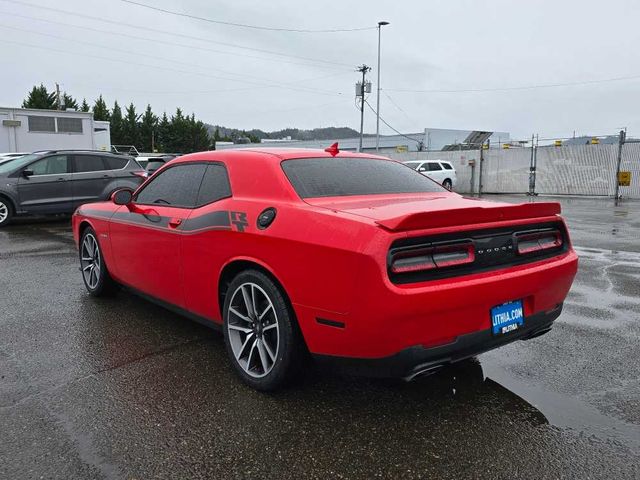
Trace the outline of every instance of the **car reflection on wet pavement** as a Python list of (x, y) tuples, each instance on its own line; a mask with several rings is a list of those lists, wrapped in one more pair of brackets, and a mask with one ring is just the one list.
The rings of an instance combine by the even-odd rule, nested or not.
[(640, 203), (615, 206), (609, 200), (563, 199), (563, 206), (581, 262), (578, 276), (560, 317), (551, 333), (527, 342), (518, 342), (409, 383), (342, 377), (326, 371), (311, 371), (300, 383), (278, 394), (263, 395), (242, 385), (230, 370), (221, 335), (123, 291), (108, 300), (89, 297), (82, 286), (68, 220), (22, 221), (0, 231), (0, 478), (438, 478), (640, 478), (640, 241)]

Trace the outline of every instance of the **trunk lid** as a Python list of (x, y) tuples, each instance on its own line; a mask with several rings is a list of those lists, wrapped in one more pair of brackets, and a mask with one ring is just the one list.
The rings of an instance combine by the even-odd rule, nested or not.
[(392, 231), (402, 231), (494, 222), (499, 221), (547, 217), (560, 214), (560, 203), (551, 202), (511, 204), (464, 197), (453, 192), (415, 195), (384, 195), (349, 197), (314, 198), (305, 200), (308, 204), (370, 219), (385, 229)]

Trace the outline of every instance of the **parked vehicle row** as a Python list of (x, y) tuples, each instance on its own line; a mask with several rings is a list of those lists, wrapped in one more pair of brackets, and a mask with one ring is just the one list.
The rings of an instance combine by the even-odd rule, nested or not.
[(548, 332), (559, 315), (577, 269), (577, 259), (557, 202), (513, 205), (464, 198), (405, 165), (382, 157), (339, 151), (336, 144), (326, 150), (260, 149), (205, 152), (179, 157), (161, 168), (134, 191), (119, 189), (109, 201), (85, 204), (74, 213), (72, 223), (84, 283), (90, 295), (103, 295), (121, 285), (204, 324), (222, 329), (230, 363), (243, 381), (256, 389), (273, 390), (300, 373), (308, 356), (349, 372), (381, 377), (413, 377), (519, 339), (525, 340)]
[(71, 213), (80, 205), (98, 200), (107, 200), (115, 190), (122, 188), (136, 189), (144, 180), (147, 172), (131, 157), (103, 152), (86, 151), (53, 150), (25, 155), (10, 160), (0, 165), (0, 226), (8, 224), (14, 216)]

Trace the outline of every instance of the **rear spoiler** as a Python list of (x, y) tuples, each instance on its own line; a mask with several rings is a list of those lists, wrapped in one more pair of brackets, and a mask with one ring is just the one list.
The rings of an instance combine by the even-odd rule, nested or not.
[(377, 224), (391, 231), (400, 231), (444, 227), (495, 222), (502, 221), (554, 216), (560, 214), (561, 210), (560, 204), (556, 202), (544, 202), (540, 203), (529, 203), (509, 205), (505, 203), (487, 207), (468, 207), (464, 208), (407, 214), (393, 218), (376, 221)]

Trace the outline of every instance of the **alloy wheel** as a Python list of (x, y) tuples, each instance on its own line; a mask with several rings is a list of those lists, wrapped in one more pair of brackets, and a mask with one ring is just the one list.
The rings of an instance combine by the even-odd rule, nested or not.
[(256, 378), (264, 377), (273, 369), (278, 355), (279, 347), (279, 326), (277, 314), (273, 304), (265, 290), (255, 283), (249, 282), (241, 285), (233, 292), (227, 314), (227, 326), (230, 345), (236, 360), (243, 370), (249, 375)]
[(9, 214), (9, 208), (4, 202), (0, 201), (0, 224), (4, 222), (8, 218)]
[(94, 290), (98, 285), (100, 277), (101, 263), (100, 253), (97, 241), (92, 234), (87, 234), (84, 238), (82, 245), (81, 256), (81, 264), (82, 272), (85, 282), (90, 289)]

